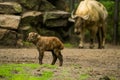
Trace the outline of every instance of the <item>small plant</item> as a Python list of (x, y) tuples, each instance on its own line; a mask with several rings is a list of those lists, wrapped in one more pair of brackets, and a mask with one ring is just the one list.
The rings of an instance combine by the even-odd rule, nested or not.
[(72, 48), (73, 46), (73, 45), (69, 43), (65, 43), (64, 46), (68, 48)]
[(23, 45), (26, 46), (32, 46), (33, 44), (26, 41), (23, 41)]

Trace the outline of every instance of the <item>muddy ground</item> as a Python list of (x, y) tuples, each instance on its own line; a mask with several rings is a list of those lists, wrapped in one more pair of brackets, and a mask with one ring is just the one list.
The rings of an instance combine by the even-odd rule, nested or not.
[[(77, 80), (81, 79), (79, 78), (80, 74), (84, 73), (85, 74), (89, 74), (89, 78), (85, 80), (101, 80), (99, 79), (106, 76), (114, 80), (120, 80), (120, 47), (117, 47), (111, 46), (104, 49), (85, 49), (69, 48), (65, 48), (62, 52), (64, 59), (64, 63), (62, 67), (59, 67), (57, 71), (55, 71), (54, 78), (51, 80)], [(34, 48), (23, 48), (19, 49), (13, 48), (1, 48), (0, 51), (0, 63), (38, 63), (38, 53), (36, 49)], [(43, 63), (48, 64), (50, 64), (52, 60), (52, 57), (50, 52), (45, 52), (44, 59), (43, 58)], [(59, 61), (56, 61), (58, 62), (54, 65), (58, 65), (59, 63)], [(61, 72), (61, 71), (65, 70), (66, 73)], [(108, 79), (102, 79), (105, 80), (110, 80)], [(63, 77), (60, 78), (60, 76), (61, 76)], [(58, 75), (59, 77), (57, 77)]]

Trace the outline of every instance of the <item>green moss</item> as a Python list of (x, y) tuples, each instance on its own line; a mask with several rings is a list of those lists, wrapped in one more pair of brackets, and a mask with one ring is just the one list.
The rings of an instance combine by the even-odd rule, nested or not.
[(36, 0), (21, 0), (20, 2), (26, 7), (30, 9), (31, 9), (37, 5), (38, 3), (38, 1)]
[(18, 12), (22, 12), (22, 8), (21, 5), (20, 5), (16, 3), (14, 5), (14, 9)]

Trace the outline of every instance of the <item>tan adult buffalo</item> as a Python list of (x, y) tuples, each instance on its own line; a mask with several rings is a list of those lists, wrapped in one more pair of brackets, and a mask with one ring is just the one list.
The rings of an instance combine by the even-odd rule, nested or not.
[(94, 43), (96, 35), (97, 35), (98, 41), (98, 48), (104, 48), (105, 43), (105, 39), (106, 33), (105, 35), (106, 29), (105, 31), (106, 25), (106, 21), (108, 14), (108, 13), (105, 7), (99, 2), (95, 0), (83, 0), (85, 1), (81, 1), (78, 7), (74, 13), (73, 15), (72, 13), (72, 17), (75, 21), (74, 29), (75, 33), (77, 33), (78, 34), (80, 39), (79, 48), (83, 48), (84, 47), (83, 43), (84, 39), (85, 29), (88, 29), (90, 32), (91, 37), (90, 38), (90, 48), (94, 48)]

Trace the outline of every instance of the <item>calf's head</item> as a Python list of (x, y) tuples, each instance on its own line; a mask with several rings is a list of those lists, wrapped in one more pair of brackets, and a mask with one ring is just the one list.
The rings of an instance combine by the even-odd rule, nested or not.
[(27, 41), (28, 40), (30, 42), (36, 42), (37, 41), (37, 37), (40, 36), (39, 34), (34, 32), (30, 32), (28, 35)]

